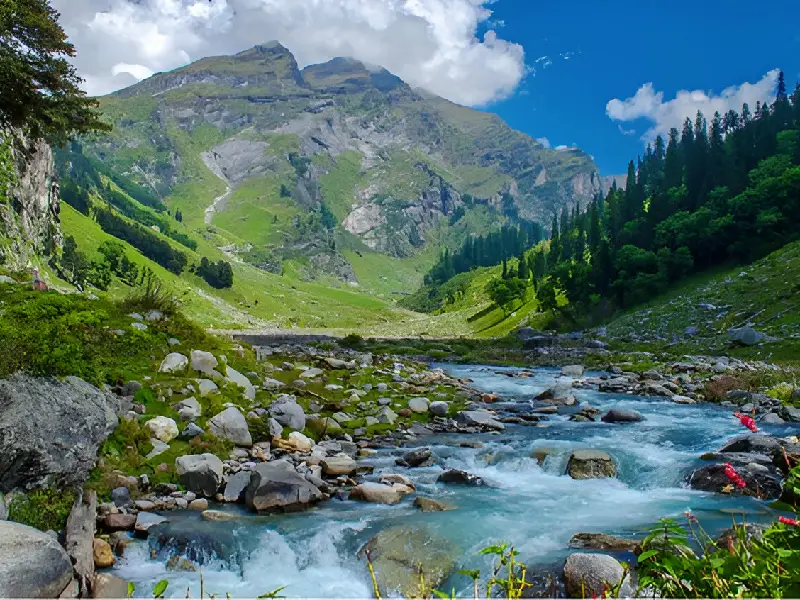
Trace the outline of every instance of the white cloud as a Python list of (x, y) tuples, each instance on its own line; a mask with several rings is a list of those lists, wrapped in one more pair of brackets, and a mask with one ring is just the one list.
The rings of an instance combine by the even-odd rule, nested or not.
[(626, 129), (621, 125), (623, 124), (618, 124), (618, 129), (622, 135), (628, 136), (635, 135), (636, 133), (636, 128)]
[(494, 30), (487, 31), (482, 41), (476, 37), (479, 24), (489, 21), (491, 0), (51, 0), (54, 7), (62, 13), (61, 22), (78, 52), (75, 63), (91, 95), (105, 94), (129, 83), (116, 75), (127, 73), (139, 79), (144, 73), (169, 70), (205, 56), (233, 53), (276, 38), (294, 53), (301, 67), (340, 56), (350, 56), (367, 63), (380, 64), (409, 83), (465, 105), (482, 105), (511, 95), (526, 74), (522, 47), (499, 38)]
[(550, 148), (551, 144), (547, 137), (542, 137), (540, 138), (536, 138), (536, 140), (546, 148)]
[[(775, 89), (779, 70), (775, 69), (767, 73), (755, 84), (747, 83), (731, 86), (723, 90), (719, 95), (701, 90), (690, 91), (684, 90), (679, 91), (674, 99), (664, 102), (664, 92), (656, 91), (652, 83), (646, 83), (638, 89), (635, 95), (624, 100), (612, 99), (606, 104), (606, 113), (612, 120), (626, 122), (644, 118), (651, 122), (652, 126), (641, 138), (647, 142), (659, 134), (666, 136), (672, 127), (680, 129), (686, 117), (693, 119), (699, 109), (709, 120), (717, 110), (722, 114), (732, 109), (740, 112), (743, 104), (748, 103), (753, 111), (757, 101), (773, 102), (775, 95)], [(620, 131), (624, 132), (620, 124)]]

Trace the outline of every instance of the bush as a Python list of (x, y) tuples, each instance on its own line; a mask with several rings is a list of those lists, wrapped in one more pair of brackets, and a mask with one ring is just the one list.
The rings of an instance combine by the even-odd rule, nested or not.
[(747, 384), (742, 378), (725, 375), (711, 380), (706, 383), (704, 389), (704, 395), (707, 400), (714, 402), (719, 402), (726, 399), (728, 391), (747, 388)]
[(51, 530), (58, 532), (64, 529), (76, 496), (74, 491), (68, 490), (53, 490), (43, 489), (31, 491), (27, 494), (21, 494), (14, 496), (9, 508), (9, 520), (27, 525), (43, 531)]
[(165, 285), (149, 268), (145, 267), (142, 271), (138, 286), (123, 302), (123, 309), (127, 310), (147, 312), (153, 310), (159, 311), (166, 315), (173, 315), (177, 312), (179, 307), (178, 302)]
[(338, 342), (341, 347), (354, 349), (362, 346), (364, 342), (363, 337), (355, 333), (350, 333)]

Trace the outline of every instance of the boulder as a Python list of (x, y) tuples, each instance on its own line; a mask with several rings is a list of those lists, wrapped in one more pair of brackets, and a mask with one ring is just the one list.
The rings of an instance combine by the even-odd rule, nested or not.
[(0, 381), (0, 493), (13, 490), (78, 485), (84, 483), (95, 463), (100, 444), (113, 432), (118, 423), (117, 415), (121, 408), (119, 398), (110, 393), (104, 392), (78, 378), (68, 377), (63, 381), (53, 378), (36, 378), (18, 374)]
[(616, 466), (610, 455), (603, 451), (595, 450), (576, 450), (572, 452), (567, 465), (567, 473), (574, 479), (584, 479), (616, 477)]
[(317, 368), (313, 367), (315, 368), (310, 368), (306, 370), (300, 374), (300, 378), (305, 379), (312, 379), (320, 376), (325, 372), (321, 369)]
[(449, 403), (442, 401), (435, 401), (430, 404), (428, 409), (431, 415), (443, 417), (446, 416), (449, 410)]
[(219, 364), (216, 358), (211, 353), (199, 350), (192, 350), (191, 355), (191, 368), (195, 371), (200, 372), (213, 377), (220, 375), (216, 370), (216, 368)]
[(314, 441), (300, 432), (293, 432), (289, 434), (287, 442), (291, 450), (298, 452), (305, 453), (311, 452), (314, 446)]
[(428, 399), (423, 397), (417, 397), (409, 400), (408, 403), (408, 407), (412, 412), (419, 413), (427, 413), (430, 403)]
[(608, 411), (601, 419), (603, 422), (610, 423), (635, 422), (639, 422), (644, 420), (644, 416), (640, 413), (631, 409), (616, 408)]
[(138, 537), (144, 537), (146, 538), (151, 527), (167, 521), (167, 519), (157, 514), (141, 511), (137, 515), (136, 522), (134, 528), (135, 535)]
[(70, 583), (73, 577), (73, 566), (67, 553), (59, 544), (56, 538), (28, 526), (8, 521), (0, 521), (0, 598), (58, 598), (61, 593)]
[[(800, 407), (788, 406), (784, 406), (779, 409), (781, 418), (782, 418), (786, 421), (796, 423), (800, 422)], [(800, 396), (794, 401), (800, 404)], [(797, 394), (797, 390), (795, 390), (792, 397)]]
[(277, 399), (269, 408), (269, 414), (280, 424), (296, 431), (300, 431), (304, 429), (306, 425), (306, 416), (302, 407), (296, 401), (295, 397), (290, 395), (284, 395)]
[(111, 532), (118, 531), (128, 531), (133, 529), (136, 521), (136, 515), (119, 513), (105, 515), (103, 523), (105, 529)]
[(128, 582), (118, 577), (105, 573), (98, 573), (95, 577), (94, 591), (93, 598), (100, 599), (119, 599), (128, 597)]
[(435, 459), (432, 454), (431, 450), (428, 448), (420, 448), (408, 452), (404, 454), (402, 460), (406, 464), (411, 468), (429, 466), (435, 463)]
[[(602, 597), (607, 585), (612, 587), (618, 585), (625, 575), (624, 569), (620, 563), (612, 557), (600, 554), (574, 553), (567, 558), (564, 568), (564, 580), (568, 597), (575, 598)], [(629, 597), (634, 592), (626, 575), (626, 581), (622, 585), (620, 592), (620, 597)]]
[(480, 477), (464, 471), (453, 469), (451, 469), (439, 475), (437, 481), (442, 483), (468, 485), (469, 486), (483, 486), (486, 482)]
[(222, 511), (209, 509), (202, 512), (201, 516), (204, 520), (211, 521), (228, 521), (240, 519), (239, 515)]
[(414, 499), (413, 504), (423, 512), (439, 512), (453, 510), (457, 508), (450, 504), (431, 498), (420, 496)]
[(198, 418), (202, 415), (202, 407), (198, 401), (194, 397), (190, 397), (179, 402), (175, 405), (175, 408), (183, 421), (192, 421)]
[(380, 423), (393, 425), (397, 421), (398, 416), (392, 409), (385, 405), (382, 410), (378, 413), (377, 418)]
[(679, 404), (689, 405), (696, 404), (695, 400), (689, 397), (680, 395), (672, 395), (672, 402)]
[(307, 428), (320, 438), (326, 436), (334, 436), (342, 434), (343, 430), (340, 424), (336, 420), (331, 417), (315, 417), (307, 420)]
[(745, 488), (739, 488), (732, 484), (725, 472), (725, 464), (715, 464), (704, 466), (692, 472), (688, 478), (689, 486), (693, 489), (710, 492), (723, 493), (735, 495), (747, 495), (754, 496), (763, 500), (773, 500), (779, 498), (782, 490), (781, 479), (777, 469), (768, 467), (762, 464), (752, 462), (745, 465), (739, 465), (735, 467), (736, 472), (743, 478), (746, 484)]
[(630, 552), (639, 553), (641, 550), (641, 542), (639, 541), (613, 536), (602, 533), (577, 533), (571, 537), (568, 544), (570, 548), (598, 550), (605, 550), (615, 552)]
[(459, 423), (470, 426), (496, 430), (504, 430), (504, 425), (495, 419), (493, 413), (485, 410), (474, 410), (472, 411), (463, 411), (459, 413), (456, 419)]
[(207, 510), (209, 506), (208, 500), (204, 498), (198, 498), (191, 501), (188, 505), (188, 509), (200, 512)]
[(348, 363), (343, 360), (330, 357), (323, 360), (331, 369), (336, 370), (342, 370), (356, 367), (355, 366), (354, 363)]
[(765, 424), (778, 425), (786, 423), (783, 418), (777, 414), (772, 412), (763, 416), (759, 421), (760, 423)]
[(115, 562), (115, 558), (110, 544), (105, 540), (98, 538), (94, 538), (92, 544), (92, 549), (94, 565), (97, 568), (107, 568), (113, 566)]
[(245, 501), (248, 507), (259, 512), (271, 512), (278, 511), (291, 512), (304, 509), (324, 498), (323, 493), (300, 474), (296, 472), (291, 464), (284, 460), (258, 464), (252, 472), (250, 481), (245, 493)]
[(179, 432), (177, 425), (173, 419), (163, 416), (157, 416), (145, 422), (144, 426), (149, 432), (151, 436), (162, 442), (167, 443), (169, 442), (178, 436)]
[(740, 345), (749, 346), (755, 345), (767, 338), (765, 334), (756, 330), (751, 327), (743, 327), (741, 328), (733, 328), (728, 330), (729, 339), (731, 343)]
[(237, 407), (229, 407), (216, 415), (208, 421), (209, 432), (218, 437), (230, 440), (237, 445), (247, 447), (252, 446), (252, 438), (245, 417)]
[(269, 391), (277, 391), (285, 387), (284, 383), (278, 380), (271, 378), (265, 378), (262, 384), (262, 388)]
[(233, 383), (242, 389), (245, 397), (252, 402), (255, 399), (256, 389), (247, 377), (229, 366), (226, 369), (226, 381)]
[(213, 498), (222, 482), (223, 470), (222, 461), (216, 456), (209, 453), (197, 455), (188, 455), (177, 458), (175, 462), (175, 470), (180, 484), (186, 489), (200, 495)]
[(198, 392), (202, 398), (214, 392), (218, 391), (218, 385), (211, 380), (207, 379), (197, 379)]
[(403, 490), (391, 485), (372, 482), (366, 482), (352, 488), (349, 497), (352, 500), (356, 500), (366, 502), (384, 504), (395, 504), (401, 501), (404, 494)]
[(223, 494), (223, 500), (226, 502), (239, 502), (244, 500), (245, 491), (250, 482), (251, 472), (249, 471), (241, 471), (229, 475)]
[(379, 594), (383, 597), (395, 597), (416, 598), (420, 597), (420, 581), (423, 579), (429, 591), (438, 588), (455, 568), (455, 559), (458, 549), (449, 541), (422, 527), (398, 526), (382, 530), (359, 551), (359, 556), (368, 555), (374, 570)]
[(194, 423), (189, 423), (180, 434), (179, 437), (181, 439), (191, 439), (195, 437), (204, 435), (204, 430)]
[(356, 461), (345, 455), (339, 455), (321, 460), (320, 465), (324, 473), (329, 476), (350, 475), (356, 472), (357, 466)]
[(189, 358), (180, 353), (174, 352), (169, 354), (168, 354), (162, 362), (159, 368), (159, 372), (164, 373), (171, 373), (185, 370), (189, 364)]
[(583, 377), (584, 373), (584, 365), (566, 365), (561, 368), (561, 375), (576, 378)]

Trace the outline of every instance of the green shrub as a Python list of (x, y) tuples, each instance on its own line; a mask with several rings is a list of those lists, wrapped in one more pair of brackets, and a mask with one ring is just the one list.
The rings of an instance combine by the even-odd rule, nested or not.
[(72, 490), (53, 490), (43, 489), (31, 491), (27, 494), (19, 494), (14, 497), (9, 508), (9, 520), (31, 526), (43, 531), (51, 530), (58, 532), (64, 529), (76, 496)]
[(358, 348), (362, 346), (364, 342), (363, 337), (359, 335), (354, 333), (350, 333), (338, 342), (341, 347), (350, 348)]

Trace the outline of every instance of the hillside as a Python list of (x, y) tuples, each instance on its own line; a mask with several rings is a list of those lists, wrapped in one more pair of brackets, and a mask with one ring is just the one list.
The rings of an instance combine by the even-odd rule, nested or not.
[(86, 139), (73, 158), (77, 163), (86, 158), (98, 164), (120, 187), (144, 191), (172, 213), (179, 211), (187, 229), (241, 261), (274, 272), (285, 271), (301, 279), (340, 282), (388, 298), (417, 287), (443, 245), (457, 247), (469, 234), (487, 232), (505, 222), (534, 221), (546, 223), (555, 211), (578, 200), (588, 201), (603, 185), (591, 158), (580, 150), (555, 151), (510, 128), (496, 116), (463, 107), (412, 88), (385, 70), (370, 70), (358, 61), (341, 58), (300, 70), (291, 52), (275, 42), (231, 56), (206, 58), (170, 73), (161, 73), (101, 100), (102, 111), (115, 130)]

